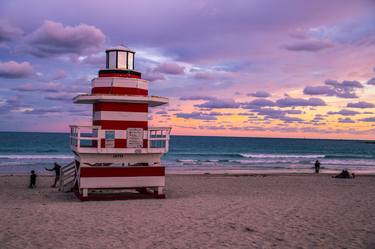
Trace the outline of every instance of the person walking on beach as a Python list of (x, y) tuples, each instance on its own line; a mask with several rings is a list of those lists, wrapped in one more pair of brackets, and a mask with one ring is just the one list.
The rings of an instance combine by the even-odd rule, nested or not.
[(55, 171), (55, 179), (54, 184), (50, 187), (54, 187), (52, 188), (56, 187), (56, 185), (60, 178), (60, 171), (61, 167), (62, 166), (58, 165), (55, 161), (54, 166), (52, 169), (44, 168), (48, 171)]
[(314, 167), (315, 165), (315, 173), (319, 173), (320, 169), (320, 164), (319, 160), (316, 160)]
[(36, 181), (37, 175), (36, 175), (34, 170), (31, 170), (30, 181), (29, 188), (35, 188), (36, 186)]

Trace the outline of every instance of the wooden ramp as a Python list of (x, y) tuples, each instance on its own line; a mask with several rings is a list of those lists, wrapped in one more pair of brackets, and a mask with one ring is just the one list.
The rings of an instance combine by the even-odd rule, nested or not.
[(59, 187), (59, 191), (64, 192), (68, 192), (72, 191), (77, 179), (77, 173), (75, 163), (75, 161), (73, 161), (68, 164), (60, 168), (60, 174)]

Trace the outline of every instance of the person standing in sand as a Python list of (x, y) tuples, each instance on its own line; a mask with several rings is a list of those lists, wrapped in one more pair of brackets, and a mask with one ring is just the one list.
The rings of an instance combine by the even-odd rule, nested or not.
[(29, 188), (35, 188), (36, 186), (36, 181), (37, 175), (36, 175), (34, 170), (31, 170), (30, 181)]
[(319, 160), (316, 160), (314, 167), (315, 165), (315, 173), (319, 173), (320, 169), (320, 164)]
[(48, 171), (55, 171), (55, 179), (54, 184), (50, 187), (54, 187), (52, 188), (56, 187), (56, 185), (60, 178), (60, 171), (61, 167), (62, 166), (58, 165), (55, 161), (54, 166), (52, 169), (44, 168)]

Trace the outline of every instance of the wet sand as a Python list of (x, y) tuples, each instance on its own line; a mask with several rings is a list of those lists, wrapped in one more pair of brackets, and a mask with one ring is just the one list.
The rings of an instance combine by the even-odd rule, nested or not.
[(71, 193), (61, 193), (50, 187), (53, 177), (39, 176), (36, 189), (27, 189), (28, 176), (0, 176), (0, 248), (375, 248), (375, 176), (360, 176), (354, 179), (334, 179), (327, 175), (300, 175), (280, 174), (278, 175), (173, 175), (167, 176), (167, 198), (163, 200), (157, 199), (143, 199), (116, 201), (101, 201), (81, 202)]

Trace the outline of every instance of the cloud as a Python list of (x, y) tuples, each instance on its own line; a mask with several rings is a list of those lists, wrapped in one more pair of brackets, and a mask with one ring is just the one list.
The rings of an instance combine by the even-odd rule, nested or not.
[(326, 106), (326, 104), (322, 99), (318, 98), (313, 98), (305, 99), (299, 98), (285, 97), (287, 98), (279, 99), (276, 102), (276, 104), (280, 107), (287, 107), (306, 106)]
[(196, 105), (194, 106), (201, 108), (213, 109), (214, 108), (236, 108), (240, 107), (240, 103), (238, 103), (231, 99), (212, 99), (204, 103)]
[[(373, 45), (375, 42), (375, 26), (374, 19), (373, 15), (363, 15), (353, 18), (348, 18), (343, 21), (331, 26), (325, 25), (319, 27), (315, 27), (308, 30), (309, 35), (313, 36), (317, 38), (323, 38), (328, 39), (337, 43), (343, 44), (358, 45)], [(371, 5), (370, 8), (374, 8)]]
[(156, 72), (148, 70), (148, 71), (144, 72), (146, 73), (142, 75), (142, 78), (146, 80), (151, 82), (159, 80), (164, 80), (166, 79), (164, 75), (162, 73), (158, 72)]
[(351, 110), (343, 109), (337, 112), (333, 112), (331, 111), (326, 114), (333, 115), (337, 115), (350, 116), (354, 116), (361, 113), (359, 113), (359, 112)]
[(52, 77), (51, 80), (59, 80), (64, 79), (67, 75), (67, 74), (64, 70), (60, 69), (61, 70), (57, 70)]
[(158, 111), (154, 114), (162, 115), (163, 114), (168, 114), (168, 112), (164, 111)]
[(347, 117), (345, 118), (339, 118), (338, 121), (340, 123), (354, 123), (356, 122), (351, 119), (352, 118)]
[(289, 113), (290, 110), (284, 110), (268, 108), (261, 108), (257, 110), (256, 111), (256, 112), (258, 115), (265, 116), (265, 118), (270, 119), (277, 119), (286, 122), (301, 122), (304, 120), (299, 118), (287, 116), (286, 114), (290, 114)]
[(180, 100), (205, 100), (207, 101), (216, 99), (214, 97), (206, 96), (186, 96), (184, 97), (180, 97)]
[(21, 96), (14, 96), (7, 99), (1, 99), (0, 97), (0, 113), (18, 112), (22, 112), (24, 110), (31, 110), (31, 107), (22, 103), (21, 100), (25, 99)]
[(198, 72), (194, 74), (194, 78), (196, 79), (203, 80), (212, 80), (217, 78), (217, 74), (216, 74), (209, 72)]
[(33, 108), (30, 110), (26, 110), (22, 113), (29, 114), (34, 114), (41, 115), (50, 114), (61, 113), (62, 111), (60, 107), (50, 107), (46, 108)]
[(281, 47), (290, 51), (299, 51), (314, 52), (322, 50), (333, 47), (334, 46), (332, 42), (323, 40), (309, 40), (305, 41), (299, 41), (292, 44), (288, 44)]
[(260, 98), (266, 98), (271, 96), (271, 94), (265, 91), (255, 91), (257, 92), (247, 94), (247, 96), (250, 96)]
[(367, 118), (359, 119), (359, 121), (368, 122), (375, 122), (375, 117), (371, 117)]
[(201, 129), (214, 130), (222, 130), (227, 129), (222, 125), (220, 126), (200, 126), (197, 128)]
[(249, 109), (253, 109), (259, 107), (269, 107), (277, 105), (273, 101), (265, 99), (256, 99), (246, 103), (242, 104), (241, 106), (244, 108)]
[(326, 116), (327, 115), (317, 114), (314, 116), (314, 120), (313, 118), (312, 122), (319, 123), (320, 121), (324, 121)]
[(336, 92), (335, 91), (332, 87), (328, 86), (308, 86), (304, 88), (303, 93), (307, 95), (327, 95), (331, 96), (335, 95)]
[(74, 94), (71, 94), (63, 92), (56, 92), (58, 93), (53, 93), (46, 96), (45, 99), (59, 101), (71, 101), (74, 96)]
[(76, 26), (65, 26), (61, 23), (50, 21), (45, 21), (42, 26), (26, 37), (26, 43), (27, 43), (29, 52), (34, 55), (40, 57), (50, 57), (68, 54), (87, 54), (99, 51), (102, 47), (105, 41), (105, 36), (101, 30), (93, 26), (85, 24), (80, 24)]
[(375, 85), (375, 77), (370, 79), (367, 81), (368, 86), (369, 85)]
[(3, 42), (10, 41), (22, 35), (23, 34), (23, 30), (17, 27), (13, 26), (6, 22), (2, 21), (0, 23), (0, 43)]
[(153, 71), (165, 74), (180, 75), (186, 74), (185, 73), (185, 67), (182, 66), (176, 63), (161, 63), (163, 64), (159, 64)]
[(32, 75), (33, 73), (33, 69), (32, 65), (28, 62), (24, 62), (20, 63), (13, 61), (9, 61), (7, 62), (0, 62), (0, 77), (5, 78), (26, 78)]
[(190, 113), (178, 113), (174, 115), (179, 118), (189, 119), (206, 120), (217, 120), (216, 116), (214, 115), (207, 114), (200, 112), (194, 112)]
[(23, 92), (58, 92), (62, 91), (62, 85), (59, 83), (54, 82), (50, 82), (48, 83), (44, 83), (40, 84), (36, 83), (29, 83), (25, 84), (12, 88), (12, 90)]
[(351, 81), (345, 80), (341, 82), (335, 81), (337, 80), (325, 80), (325, 85), (321, 86), (308, 86), (304, 88), (303, 93), (307, 95), (318, 95), (335, 96), (341, 98), (358, 98), (358, 97), (355, 92), (355, 90), (359, 88), (363, 88), (363, 86), (360, 82), (356, 81)]
[(348, 102), (347, 107), (354, 108), (363, 108), (361, 109), (368, 108), (375, 108), (375, 105), (372, 103), (361, 101), (360, 102), (354, 103), (349, 103)]

